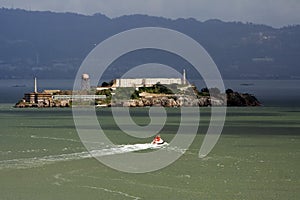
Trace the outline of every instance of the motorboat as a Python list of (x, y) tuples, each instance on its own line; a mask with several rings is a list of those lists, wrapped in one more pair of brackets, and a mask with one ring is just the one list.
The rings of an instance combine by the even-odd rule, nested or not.
[(164, 144), (166, 142), (159, 136), (161, 135), (157, 135), (153, 140), (151, 144), (160, 145)]

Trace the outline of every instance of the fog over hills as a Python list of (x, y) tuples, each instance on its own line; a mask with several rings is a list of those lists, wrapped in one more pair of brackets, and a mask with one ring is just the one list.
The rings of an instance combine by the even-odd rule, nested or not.
[[(219, 20), (210, 20), (203, 22), (192, 19), (179, 19), (173, 20), (160, 17), (155, 17), (143, 15), (130, 15), (111, 19), (101, 14), (96, 14), (92, 16), (88, 16), (71, 13), (56, 13), (6, 9), (2, 8), (0, 12), (0, 78), (30, 78), (35, 75), (44, 78), (73, 78), (82, 61), (95, 46), (105, 39), (122, 31), (133, 28), (154, 26), (169, 28), (186, 34), (201, 43), (215, 61), (224, 79), (293, 79), (300, 78), (300, 26), (293, 26), (276, 29), (269, 26), (235, 22), (223, 22)], [(186, 67), (188, 72), (192, 72), (192, 67), (184, 60), (168, 52), (147, 50), (129, 53), (114, 62), (106, 74), (107, 79), (120, 76), (130, 67), (145, 63), (156, 62), (172, 66), (179, 70)], [(188, 73), (189, 78), (193, 78), (193, 73)]]

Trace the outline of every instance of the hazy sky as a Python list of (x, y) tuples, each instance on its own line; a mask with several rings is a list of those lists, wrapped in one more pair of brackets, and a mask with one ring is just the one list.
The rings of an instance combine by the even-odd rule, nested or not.
[(300, 0), (0, 0), (0, 7), (15, 8), (22, 8), (28, 10), (48, 10), (60, 12), (66, 12), (64, 11), (88, 14), (101, 13), (106, 15), (109, 17), (115, 17), (123, 15), (136, 14), (145, 14), (157, 16), (161, 16), (171, 18), (185, 18), (192, 17), (202, 21), (213, 18), (228, 21), (236, 21), (251, 22), (271, 25), (277, 27), (294, 24), (300, 24)]

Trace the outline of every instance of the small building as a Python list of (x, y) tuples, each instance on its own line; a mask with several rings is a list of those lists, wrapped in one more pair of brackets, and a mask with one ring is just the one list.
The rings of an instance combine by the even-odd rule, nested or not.
[(61, 92), (61, 90), (56, 89), (52, 89), (50, 90), (49, 88), (48, 90), (44, 90), (43, 93), (45, 93), (52, 94), (53, 96), (53, 94)]
[(24, 96), (25, 102), (27, 102), (33, 104), (38, 104), (40, 102), (44, 102), (51, 101), (52, 99), (52, 94), (48, 93), (38, 93), (32, 92), (34, 93), (26, 93)]
[(32, 104), (37, 104), (41, 103), (46, 102), (49, 104), (52, 99), (52, 95), (51, 93), (47, 93), (43, 92), (44, 93), (39, 93), (37, 89), (37, 79), (35, 76), (34, 81), (34, 92), (24, 94), (24, 98), (25, 102)]
[(95, 100), (106, 99), (106, 95), (54, 95), (52, 96), (53, 100), (72, 100), (70, 101), (77, 100), (81, 100), (88, 101)]

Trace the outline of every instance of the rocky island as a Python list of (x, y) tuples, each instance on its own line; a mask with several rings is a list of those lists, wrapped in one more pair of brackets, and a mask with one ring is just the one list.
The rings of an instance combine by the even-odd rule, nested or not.
[(62, 90), (45, 90), (41, 93), (37, 92), (37, 82), (35, 78), (35, 87), (34, 92), (25, 94), (23, 99), (14, 106), (18, 108), (31, 107), (70, 107), (75, 102), (84, 102), (85, 105), (94, 105), (98, 107), (109, 107), (113, 106), (128, 107), (144, 107), (149, 106), (178, 107), (190, 107), (197, 106), (201, 107), (214, 106), (260, 106), (261, 104), (254, 95), (236, 92), (228, 88), (224, 94), (217, 88), (203, 88), (199, 91), (195, 85), (187, 83), (186, 79), (179, 78), (165, 79), (167, 78), (155, 79), (148, 78), (140, 79), (117, 79), (113, 80), (109, 83), (104, 82), (101, 86), (95, 87), (90, 87), (88, 82), (89, 76), (85, 73), (82, 77), (84, 89), (74, 92), (70, 90), (60, 91)]
[(150, 87), (140, 87), (136, 89), (132, 88), (121, 88), (114, 90), (110, 89), (106, 89), (98, 91), (97, 90), (97, 94), (102, 95), (106, 95), (107, 99), (95, 101), (98, 106), (112, 106), (135, 107), (155, 106), (172, 107), (188, 107), (197, 106), (201, 107), (214, 106), (260, 106), (261, 104), (255, 96), (247, 93), (239, 93), (234, 91), (230, 89), (226, 90), (226, 93), (221, 93), (218, 88), (204, 88), (199, 91), (196, 86), (190, 85), (181, 85), (173, 84), (168, 86), (158, 83)]

